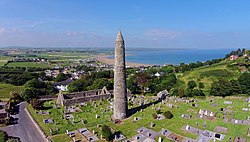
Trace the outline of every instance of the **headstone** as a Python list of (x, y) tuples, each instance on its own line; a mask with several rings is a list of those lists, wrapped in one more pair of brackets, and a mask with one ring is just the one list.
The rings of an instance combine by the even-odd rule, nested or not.
[(162, 141), (160, 136), (158, 139), (158, 142), (161, 142)]
[(52, 129), (51, 128), (49, 129), (51, 134), (53, 133)]
[(151, 129), (152, 128), (154, 127), (154, 123), (152, 121), (150, 124)]

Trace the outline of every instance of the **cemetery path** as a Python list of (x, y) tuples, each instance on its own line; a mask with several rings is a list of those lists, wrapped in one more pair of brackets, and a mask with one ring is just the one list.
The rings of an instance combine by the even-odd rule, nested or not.
[(19, 137), (22, 142), (45, 142), (45, 140), (44, 138), (39, 131), (25, 110), (27, 102), (23, 102), (21, 104), (20, 102), (19, 113), (15, 116), (13, 117), (19, 118), (18, 120), (18, 124), (16, 124), (8, 126), (1, 128), (3, 130), (7, 132), (8, 134), (9, 135), (15, 137)]

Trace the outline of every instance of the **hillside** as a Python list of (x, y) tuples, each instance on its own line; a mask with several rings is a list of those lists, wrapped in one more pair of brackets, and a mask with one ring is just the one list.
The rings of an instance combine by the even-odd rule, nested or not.
[[(221, 78), (229, 80), (233, 79), (237, 79), (240, 75), (241, 74), (240, 67), (238, 67), (235, 63), (238, 61), (230, 61), (226, 60), (219, 63), (214, 64), (210, 66), (206, 66), (194, 69), (190, 71), (185, 72), (182, 74), (177, 74), (178, 81), (177, 82), (176, 86), (178, 86), (180, 88), (186, 88), (187, 86), (188, 81), (194, 80), (197, 84), (201, 81), (204, 85), (204, 92), (207, 96), (209, 93), (211, 88), (211, 84), (212, 82)], [(243, 59), (238, 59), (241, 60)]]

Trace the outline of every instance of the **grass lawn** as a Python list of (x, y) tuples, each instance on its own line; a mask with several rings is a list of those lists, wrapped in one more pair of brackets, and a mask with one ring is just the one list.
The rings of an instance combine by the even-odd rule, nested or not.
[[(97, 106), (96, 107), (88, 103), (88, 105), (83, 107), (78, 107), (83, 111), (81, 112), (73, 113), (75, 120), (75, 124), (72, 124), (72, 122), (63, 118), (63, 108), (56, 109), (51, 107), (54, 105), (55, 101), (46, 102), (44, 105), (50, 113), (49, 115), (43, 115), (37, 114), (33, 108), (28, 104), (28, 108), (36, 120), (43, 129), (47, 135), (51, 136), (52, 140), (57, 141), (60, 139), (67, 139), (65, 133), (66, 130), (75, 130), (86, 127), (92, 131), (93, 130), (98, 133), (98, 137), (100, 137), (100, 129), (96, 126), (99, 124), (105, 124), (110, 126), (116, 131), (122, 132), (127, 138), (130, 138), (138, 133), (135, 130), (143, 126), (149, 128), (152, 121), (155, 125), (152, 129), (159, 132), (163, 128), (167, 129), (175, 133), (195, 139), (197, 138), (197, 136), (181, 129), (183, 127), (187, 124), (194, 127), (205, 130), (215, 131), (216, 126), (220, 126), (228, 128), (228, 131), (223, 141), (228, 142), (230, 137), (233, 138), (237, 136), (247, 138), (247, 141), (250, 141), (250, 139), (247, 135), (247, 130), (250, 126), (229, 123), (223, 122), (220, 113), (220, 108), (231, 109), (233, 114), (234, 118), (244, 120), (249, 116), (249, 112), (242, 111), (242, 107), (247, 107), (248, 103), (244, 102), (244, 98), (236, 97), (229, 97), (225, 98), (215, 97), (211, 97), (206, 99), (199, 99), (197, 103), (198, 107), (192, 107), (190, 102), (189, 104), (182, 102), (177, 102), (173, 101), (171, 102), (174, 106), (178, 106), (178, 108), (171, 108), (167, 107), (167, 105), (159, 103), (154, 106), (156, 108), (161, 107), (162, 112), (169, 110), (173, 113), (174, 117), (172, 119), (156, 120), (152, 118), (152, 113), (155, 113), (156, 111), (152, 109), (153, 106), (148, 107), (141, 112), (138, 112), (122, 122), (119, 126), (110, 121), (110, 116), (112, 115), (112, 111), (102, 112), (101, 109), (105, 109), (106, 111), (109, 104), (107, 101), (96, 101)], [(206, 120), (196, 117), (198, 112), (201, 109), (206, 109), (214, 112), (214, 113), (218, 112), (218, 115), (215, 120)], [(50, 118), (54, 119), (54, 123), (50, 124), (43, 124), (43, 118)], [(188, 114), (192, 115), (192, 119), (185, 119), (180, 116), (183, 114)], [(60, 129), (57, 133), (52, 136), (49, 131), (49, 127), (53, 130)], [(210, 100), (214, 100), (211, 102), (219, 105), (215, 107), (210, 105)], [(232, 101), (232, 105), (224, 104), (224, 101)], [(133, 121), (134, 117), (139, 117), (143, 119), (137, 121)], [(88, 122), (85, 124), (81, 124), (80, 119)], [(171, 141), (164, 137), (163, 140), (165, 142)], [(95, 117), (96, 113), (100, 117), (96, 119)], [(206, 127), (204, 127), (204, 122), (206, 122)], [(200, 125), (196, 126), (197, 121)], [(227, 117), (230, 117), (228, 113)]]
[(10, 97), (10, 93), (11, 91), (15, 91), (19, 93), (21, 93), (22, 89), (23, 91), (23, 86), (15, 86), (10, 84), (0, 83), (0, 96), (1, 100), (3, 98), (9, 98)]
[(65, 134), (59, 134), (57, 135), (51, 137), (51, 138), (53, 142), (70, 142), (71, 141), (70, 137), (69, 137)]
[(46, 63), (42, 63), (32, 62), (11, 62), (10, 64), (9, 62), (7, 66), (10, 67), (33, 67), (48, 68), (52, 68), (53, 66), (54, 65), (50, 65)]
[(2, 62), (1, 60), (0, 65), (1, 66), (5, 66), (3, 65), (7, 62)]

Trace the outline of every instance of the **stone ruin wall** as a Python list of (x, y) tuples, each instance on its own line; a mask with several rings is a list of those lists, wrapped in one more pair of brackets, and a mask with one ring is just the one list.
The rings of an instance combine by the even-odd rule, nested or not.
[(66, 94), (64, 94), (64, 98), (67, 99), (84, 97), (88, 97), (92, 96), (101, 95), (102, 89), (100, 89), (98, 90), (86, 91), (82, 92), (78, 92)]
[(65, 106), (69, 106), (73, 105), (87, 102), (100, 100), (104, 99), (108, 99), (111, 98), (111, 94), (106, 94), (104, 95), (98, 95), (86, 97), (81, 97), (70, 99), (64, 99), (63, 101), (63, 105)]

